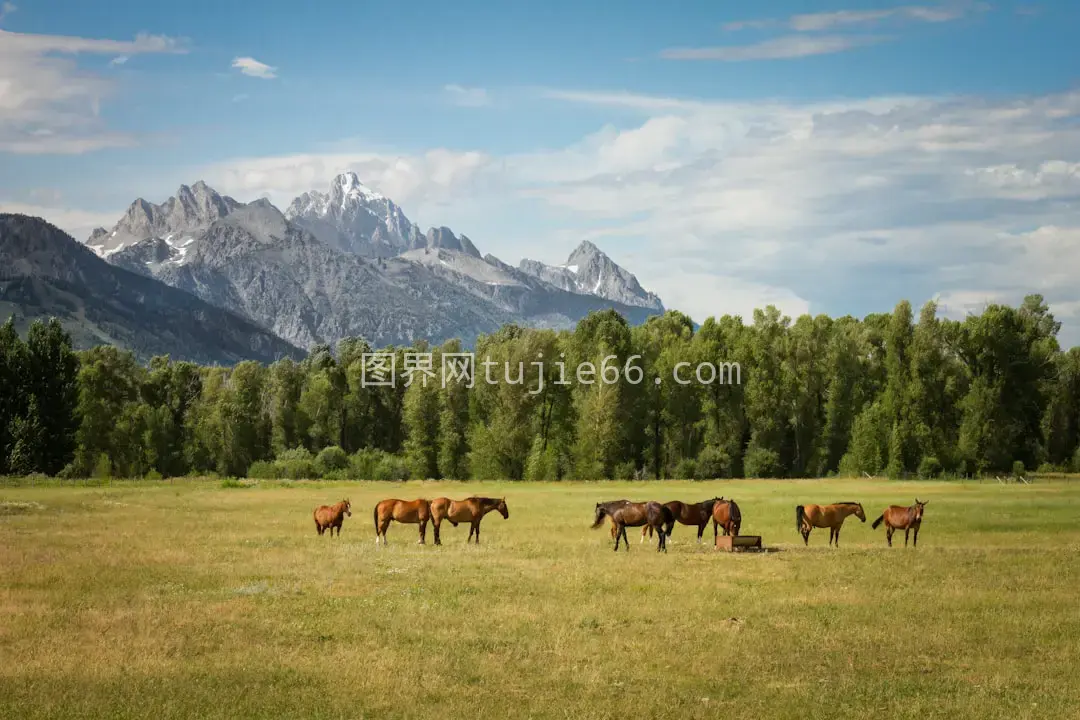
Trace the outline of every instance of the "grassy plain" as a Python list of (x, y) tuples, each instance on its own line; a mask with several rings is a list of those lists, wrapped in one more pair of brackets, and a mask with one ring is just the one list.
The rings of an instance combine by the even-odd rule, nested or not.
[[(1021, 485), (833, 480), (631, 483), (266, 483), (225, 489), (220, 482), (180, 480), (94, 487), (0, 487), (0, 716), (27, 718), (349, 717), (760, 718), (848, 717), (1059, 718), (1078, 717), (1080, 638), (1080, 482)], [(631, 551), (614, 554), (608, 528), (589, 530), (594, 502), (618, 498), (695, 501), (722, 494), (740, 502), (744, 534), (762, 535), (772, 554), (726, 554), (694, 542), (694, 529), (678, 525), (666, 556), (631, 530)], [(443, 526), (443, 547), (417, 546), (417, 526), (391, 525), (388, 547), (375, 546), (371, 508), (383, 497), (506, 495), (511, 517), (486, 516), (479, 546), (465, 546), (468, 528)], [(863, 501), (868, 523), (849, 517), (838, 549), (826, 547), (828, 531), (815, 530), (806, 549), (794, 528), (796, 503)], [(929, 502), (918, 548), (885, 547), (884, 531), (869, 528), (885, 504), (910, 504), (916, 495)], [(340, 538), (317, 537), (311, 515), (314, 506), (348, 496), (354, 505)]]

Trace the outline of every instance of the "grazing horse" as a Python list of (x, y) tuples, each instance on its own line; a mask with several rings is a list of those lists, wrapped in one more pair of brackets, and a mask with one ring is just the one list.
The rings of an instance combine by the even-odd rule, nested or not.
[[(724, 498), (714, 498), (696, 503), (686, 503), (679, 501), (664, 503), (673, 513), (677, 522), (684, 525), (697, 526), (697, 542), (701, 544), (703, 534), (712, 515), (714, 505)], [(641, 543), (645, 540), (646, 534), (651, 538), (653, 534), (653, 529), (651, 525), (646, 525), (641, 531)]]
[(674, 513), (666, 506), (656, 502), (634, 503), (622, 500), (596, 504), (593, 528), (598, 528), (603, 522), (604, 517), (609, 517), (613, 524), (613, 534), (615, 538), (615, 549), (617, 553), (620, 539), (624, 541), (628, 552), (629, 544), (626, 534), (626, 527), (637, 527), (648, 525), (654, 528), (659, 537), (657, 551), (667, 551), (666, 538), (671, 532), (675, 523)]
[(322, 536), (329, 527), (331, 537), (333, 537), (335, 527), (337, 531), (339, 537), (344, 515), (351, 516), (351, 505), (349, 499), (345, 499), (332, 506), (325, 505), (317, 507), (314, 511), (313, 515), (318, 535)]
[(376, 532), (376, 545), (381, 540), (383, 545), (387, 544), (386, 533), (391, 521), (412, 524), (419, 524), (419, 544), (425, 544), (426, 528), (431, 515), (430, 504), (426, 499), (418, 499), (411, 501), (406, 501), (398, 499), (385, 499), (377, 504), (374, 510), (374, 520)]
[(725, 535), (737, 536), (741, 527), (741, 512), (736, 502), (732, 499), (724, 501), (722, 497), (713, 507), (712, 512), (712, 516), (714, 527), (714, 543), (718, 535), (718, 529), (723, 528)]
[(910, 531), (914, 530), (913, 545), (917, 547), (917, 539), (925, 507), (929, 501), (922, 502), (915, 498), (915, 505), (906, 507), (898, 506), (889, 506), (872, 524), (872, 528), (876, 529), (884, 520), (886, 527), (886, 538), (890, 548), (893, 532), (898, 529), (905, 529), (905, 548), (907, 544)]
[(435, 545), (441, 545), (440, 532), (441, 521), (447, 520), (455, 527), (461, 522), (468, 522), (472, 525), (467, 543), (471, 541), (474, 534), (479, 545), (479, 528), (483, 516), (492, 511), (498, 511), (504, 519), (508, 519), (508, 509), (504, 498), (470, 497), (461, 501), (454, 501), (444, 496), (431, 501), (430, 505)]
[(796, 507), (796, 527), (804, 539), (804, 545), (808, 545), (808, 538), (813, 528), (830, 528), (830, 533), (829, 545), (833, 545), (834, 540), (838, 548), (840, 530), (846, 518), (853, 514), (863, 522), (867, 521), (861, 504), (856, 502), (843, 502), (824, 506), (812, 504), (804, 506), (800, 505)]

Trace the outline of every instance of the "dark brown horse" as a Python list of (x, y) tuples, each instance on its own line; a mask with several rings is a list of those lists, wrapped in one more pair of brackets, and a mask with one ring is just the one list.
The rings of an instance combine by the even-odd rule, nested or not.
[[(715, 498), (695, 503), (686, 503), (679, 501), (672, 501), (665, 504), (673, 513), (677, 522), (684, 525), (697, 526), (697, 542), (701, 543), (704, 532), (712, 516), (714, 504), (723, 500), (723, 498)], [(653, 527), (647, 524), (641, 531), (641, 542), (644, 542), (646, 536), (653, 537)]]
[(391, 521), (410, 524), (419, 524), (419, 544), (425, 544), (426, 528), (431, 515), (429, 500), (423, 499), (418, 499), (411, 501), (406, 501), (398, 499), (387, 499), (378, 503), (374, 510), (374, 522), (377, 535), (376, 540), (377, 545), (381, 540), (383, 545), (387, 544), (386, 533)]
[(718, 530), (722, 527), (725, 535), (738, 536), (741, 526), (741, 512), (736, 502), (732, 499), (724, 500), (720, 498), (712, 507), (712, 517), (714, 528), (714, 543), (718, 535)]
[(331, 506), (324, 505), (317, 507), (314, 511), (313, 515), (318, 535), (322, 535), (329, 528), (331, 537), (334, 535), (334, 529), (337, 528), (337, 535), (340, 536), (340, 532), (344, 516), (351, 516), (351, 505), (349, 499), (345, 499)]
[(455, 527), (462, 522), (469, 522), (471, 526), (467, 543), (471, 541), (475, 534), (477, 544), (479, 544), (479, 528), (483, 516), (492, 511), (498, 511), (504, 519), (508, 519), (508, 509), (504, 498), (470, 497), (461, 501), (455, 501), (445, 497), (434, 499), (430, 504), (431, 516), (434, 532), (434, 545), (441, 545), (440, 534), (440, 527), (443, 520), (447, 520)]
[(609, 517), (614, 526), (615, 545), (614, 549), (617, 553), (620, 539), (624, 541), (628, 552), (629, 544), (626, 535), (626, 527), (638, 527), (645, 525), (653, 527), (659, 538), (657, 550), (667, 552), (666, 539), (670, 534), (675, 523), (675, 517), (671, 509), (654, 501), (635, 503), (624, 500), (619, 500), (606, 503), (597, 503), (592, 528), (597, 528), (601, 526), (605, 517)]
[(796, 519), (797, 529), (804, 538), (804, 545), (808, 545), (808, 538), (813, 528), (828, 528), (830, 531), (829, 546), (834, 542), (838, 548), (839, 534), (842, 526), (847, 517), (853, 514), (863, 522), (867, 521), (861, 504), (857, 502), (842, 502), (823, 506), (814, 504), (806, 505), (800, 505), (796, 507)]
[(872, 524), (872, 528), (876, 529), (884, 521), (886, 528), (886, 536), (889, 547), (891, 547), (891, 542), (894, 531), (898, 529), (905, 529), (905, 548), (908, 544), (909, 531), (914, 531), (913, 546), (917, 546), (917, 539), (924, 512), (924, 508), (929, 502), (921, 502), (916, 497), (914, 506), (903, 507), (899, 506), (889, 506)]

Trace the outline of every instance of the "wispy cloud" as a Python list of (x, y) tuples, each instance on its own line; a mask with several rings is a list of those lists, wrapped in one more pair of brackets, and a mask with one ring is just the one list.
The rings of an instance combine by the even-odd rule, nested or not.
[(0, 126), (0, 152), (26, 153), (77, 154), (108, 147), (132, 145), (135, 139), (126, 134), (108, 131), (100, 117), (101, 104), (115, 90), (112, 81), (82, 68), (73, 60), (63, 56), (86, 54), (106, 54), (126, 57), (138, 54), (183, 54), (188, 51), (183, 40), (159, 35), (139, 34), (132, 40), (97, 39), (74, 36), (27, 34), (0, 30)]
[(455, 84), (448, 84), (443, 87), (443, 90), (452, 103), (464, 107), (478, 107), (490, 105), (490, 96), (484, 88), (466, 87)]
[(263, 79), (273, 79), (277, 77), (277, 68), (270, 66), (251, 57), (238, 57), (233, 60), (231, 67), (246, 75)]
[(118, 56), (112, 59), (109, 63), (110, 66), (119, 66), (125, 64), (129, 60), (129, 56), (123, 55), (122, 56)]
[(757, 60), (787, 59), (839, 53), (853, 48), (881, 42), (883, 38), (876, 37), (831, 35), (821, 36), (789, 35), (749, 45), (690, 48), (669, 48), (661, 52), (661, 58), (672, 60), (716, 60), (730, 62)]
[(971, 0), (958, 0), (954, 2), (937, 5), (908, 5), (882, 9), (846, 10), (793, 15), (785, 20), (771, 19), (758, 19), (729, 22), (722, 27), (726, 31), (736, 31), (752, 29), (765, 29), (771, 27), (784, 27), (797, 32), (816, 32), (832, 30), (838, 28), (878, 24), (888, 20), (905, 20), (932, 23), (941, 23), (960, 19), (968, 15), (989, 10), (988, 3)]
[(526, 256), (557, 263), (582, 239), (593, 239), (619, 263), (633, 253), (638, 259), (626, 262), (644, 285), (696, 319), (775, 303), (787, 312), (862, 313), (888, 309), (902, 296), (917, 304), (939, 293), (954, 306), (962, 299), (996, 297), (1015, 302), (1031, 289), (1041, 291), (1066, 324), (1066, 337), (1080, 341), (1080, 295), (1072, 271), (1080, 264), (1080, 124), (1080, 92), (1016, 98), (876, 97), (819, 102), (749, 101), (726, 102), (554, 89), (543, 91), (547, 98), (642, 114), (640, 122), (607, 125), (565, 147), (504, 155), (437, 150), (421, 153), (345, 153), (238, 159), (192, 172), (240, 200), (270, 193), (275, 203), (287, 203), (302, 191), (319, 188), (340, 168), (354, 169), (373, 187), (402, 203), (411, 218), (424, 224), (445, 224), (465, 232), (487, 251), (510, 261)]
[(1, 22), (13, 13), (17, 11), (18, 7), (14, 4), (5, 0), (4, 2), (0, 3), (0, 22)]

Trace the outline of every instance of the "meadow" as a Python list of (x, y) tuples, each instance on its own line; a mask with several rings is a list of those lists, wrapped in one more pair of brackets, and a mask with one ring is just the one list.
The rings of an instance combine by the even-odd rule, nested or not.
[[(1022, 484), (834, 480), (600, 483), (264, 482), (231, 487), (207, 479), (79, 485), (0, 485), (0, 716), (27, 718), (280, 718), (517, 717), (550, 718), (776, 718), (839, 717), (1076, 718), (1080, 689), (1080, 616), (1075, 599), (1080, 582), (1080, 483), (1055, 481)], [(590, 530), (595, 502), (617, 498), (697, 501), (718, 495), (735, 498), (743, 511), (743, 534), (761, 535), (770, 553), (714, 552), (711, 525), (701, 546), (694, 528), (677, 525), (665, 555), (630, 529), (631, 550), (614, 553), (608, 525)], [(441, 547), (417, 545), (417, 526), (392, 524), (387, 547), (376, 547), (371, 510), (379, 499), (505, 495), (510, 519), (491, 513), (483, 520), (480, 546), (466, 546), (468, 527), (443, 525)], [(868, 522), (849, 517), (837, 548), (827, 548), (828, 530), (814, 530), (807, 548), (795, 528), (796, 503), (862, 501)], [(904, 548), (902, 531), (887, 549), (884, 530), (870, 527), (886, 504), (911, 504), (916, 496), (929, 501), (917, 548)], [(353, 503), (340, 537), (316, 536), (313, 507), (346, 497)]]

